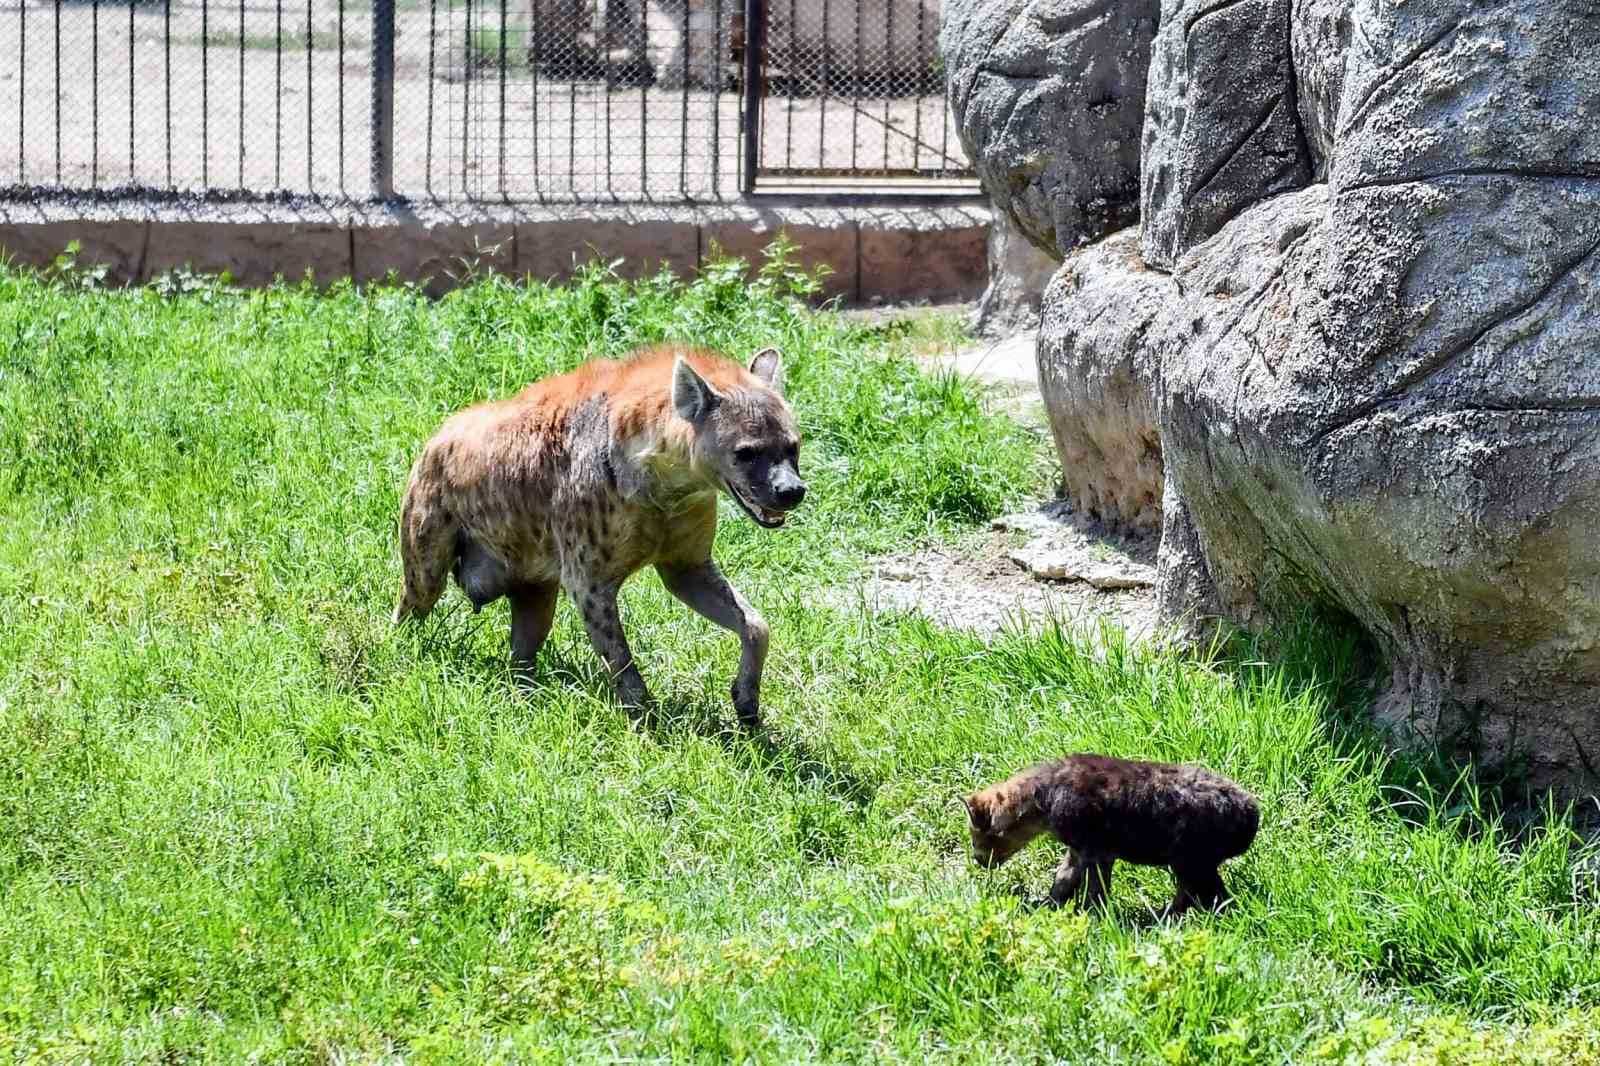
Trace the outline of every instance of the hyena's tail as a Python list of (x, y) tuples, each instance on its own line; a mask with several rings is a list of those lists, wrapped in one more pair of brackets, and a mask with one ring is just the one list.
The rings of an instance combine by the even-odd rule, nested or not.
[(436, 477), (430, 476), (426, 451), (413, 468), (402, 503), (399, 525), (399, 540), (404, 582), (403, 590), (393, 615), (393, 623), (398, 624), (409, 618), (423, 619), (428, 615), (445, 589), (455, 554), (457, 539), (457, 522), (440, 500), (440, 486)]

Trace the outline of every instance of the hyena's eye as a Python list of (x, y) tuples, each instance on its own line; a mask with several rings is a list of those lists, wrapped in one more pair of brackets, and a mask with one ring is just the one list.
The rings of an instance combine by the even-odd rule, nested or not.
[(759, 457), (759, 449), (752, 446), (742, 446), (734, 450), (734, 456), (736, 461), (741, 464), (747, 464), (752, 463)]

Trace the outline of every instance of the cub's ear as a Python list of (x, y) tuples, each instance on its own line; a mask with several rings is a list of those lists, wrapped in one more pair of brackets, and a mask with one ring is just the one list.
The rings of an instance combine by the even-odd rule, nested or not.
[(678, 415), (693, 424), (698, 424), (710, 414), (721, 400), (721, 395), (680, 355), (674, 363), (671, 395), (674, 408)]
[(966, 809), (971, 826), (982, 832), (988, 832), (990, 819), (987, 808), (979, 804), (970, 796), (963, 796), (963, 803)]
[(749, 366), (749, 371), (774, 391), (782, 396), (784, 387), (782, 357), (778, 349), (770, 347), (760, 351), (753, 357)]

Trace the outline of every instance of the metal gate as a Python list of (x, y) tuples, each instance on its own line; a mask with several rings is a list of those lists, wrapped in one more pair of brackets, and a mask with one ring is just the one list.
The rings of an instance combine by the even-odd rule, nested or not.
[(284, 196), (349, 201), (397, 199), (566, 203), (731, 201), (756, 193), (977, 191), (952, 128), (936, 47), (940, 0), (273, 0), (0, 0), (0, 198), (67, 192), (247, 199)]
[(978, 185), (954, 133), (937, 45), (940, 0), (745, 0), (743, 70), (743, 192), (976, 193)]

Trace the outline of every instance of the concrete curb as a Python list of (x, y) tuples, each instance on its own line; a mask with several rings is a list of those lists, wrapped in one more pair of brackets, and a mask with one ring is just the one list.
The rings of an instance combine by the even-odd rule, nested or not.
[(558, 207), (427, 204), (406, 205), (171, 202), (64, 199), (0, 203), (0, 251), (17, 263), (45, 267), (73, 240), (80, 242), (79, 263), (105, 266), (111, 284), (142, 283), (180, 266), (211, 274), (227, 270), (237, 284), (254, 287), (311, 274), (319, 285), (346, 278), (365, 283), (390, 275), (421, 283), (436, 296), (454, 287), (464, 259), (477, 258), (481, 267), (511, 276), (560, 281), (591, 260), (619, 261), (618, 272), (632, 278), (656, 272), (663, 264), (683, 278), (695, 272), (717, 249), (758, 263), (761, 250), (782, 230), (799, 246), (801, 262), (830, 267), (824, 294), (847, 304), (968, 301), (977, 298), (987, 283), (986, 245), (991, 217), (987, 206), (969, 201), (937, 206), (816, 206), (798, 203), (685, 206), (581, 205)]

